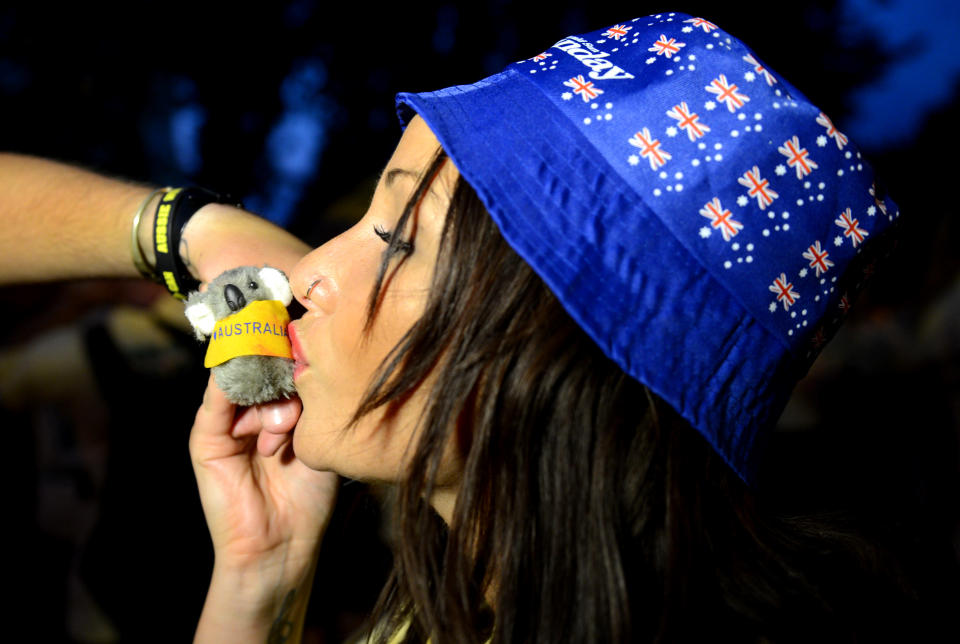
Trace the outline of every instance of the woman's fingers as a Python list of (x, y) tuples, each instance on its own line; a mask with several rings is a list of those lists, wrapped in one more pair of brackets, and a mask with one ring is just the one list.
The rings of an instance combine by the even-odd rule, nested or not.
[(236, 411), (236, 405), (229, 401), (217, 385), (212, 373), (203, 397), (202, 404), (198, 410), (192, 432), (192, 436), (205, 439), (229, 436), (230, 430), (234, 423), (234, 418)]
[(214, 377), (211, 371), (208, 381), (208, 385), (204, 393), (202, 404), (198, 412), (198, 417), (202, 416), (210, 427), (228, 425), (232, 422), (235, 411), (235, 405), (229, 401), (217, 385)]
[(281, 434), (275, 434), (265, 431), (259, 434), (257, 441), (257, 448), (259, 453), (263, 456), (267, 457), (272, 456), (277, 453), (281, 447), (287, 443), (291, 436), (287, 433)]
[(231, 431), (231, 435), (236, 438), (248, 436), (254, 436), (260, 433), (263, 427), (261, 420), (258, 405), (239, 409)]
[(258, 452), (264, 456), (272, 456), (286, 443), (290, 440), (291, 432), (296, 425), (302, 410), (302, 405), (299, 398), (295, 397), (290, 399), (268, 403), (258, 408), (260, 422), (262, 430), (259, 434), (257, 442)]
[(243, 409), (237, 416), (231, 433), (234, 437), (253, 436), (265, 432), (284, 435), (288, 433), (295, 427), (300, 415), (302, 408), (299, 398), (294, 397), (289, 399), (273, 401)]
[(287, 434), (297, 425), (302, 409), (302, 404), (298, 396), (287, 399), (274, 401), (259, 406), (259, 414), (263, 430), (273, 434)]
[(233, 455), (238, 451), (237, 441), (232, 435), (236, 406), (228, 400), (217, 386), (214, 378), (211, 373), (201, 406), (197, 412), (190, 436), (190, 451), (197, 462)]
[(298, 397), (271, 402), (239, 409), (228, 400), (217, 386), (212, 373), (201, 406), (198, 411), (193, 431), (191, 435), (191, 441), (197, 452), (214, 456), (223, 456), (238, 453), (250, 442), (241, 439), (257, 436), (257, 451), (264, 456), (273, 456), (289, 439), (290, 433), (296, 425), (302, 410), (302, 404)]

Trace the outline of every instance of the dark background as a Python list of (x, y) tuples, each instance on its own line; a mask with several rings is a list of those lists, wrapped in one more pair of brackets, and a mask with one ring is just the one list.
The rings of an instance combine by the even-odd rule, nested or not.
[[(0, 8), (0, 149), (54, 158), (113, 175), (160, 185), (197, 184), (241, 197), (247, 208), (275, 220), (316, 246), (349, 225), (364, 211), (376, 176), (399, 138), (392, 94), (471, 82), (543, 50), (561, 37), (667, 9), (703, 16), (746, 41), (772, 69), (791, 80), (863, 148), (904, 215), (903, 239), (897, 257), (879, 273), (842, 331), (817, 362), (785, 414), (770, 453), (769, 485), (799, 510), (857, 508), (865, 529), (897, 547), (930, 602), (950, 605), (958, 547), (957, 429), (960, 416), (960, 262), (955, 170), (957, 165), (960, 10), (952, 0), (856, 0), (784, 3), (505, 2), (330, 5), (312, 0), (298, 0), (239, 10), (239, 4), (166, 3), (4, 3)], [(205, 382), (201, 353), (162, 293), (139, 282), (88, 282), (0, 289), (0, 421), (7, 448), (8, 586), (15, 593), (10, 616), (34, 629), (41, 641), (185, 641), (191, 636), (210, 573), (211, 555), (186, 452), (186, 437)], [(355, 628), (373, 602), (390, 559), (380, 539), (377, 491), (349, 482), (327, 537), (313, 597), (308, 633), (310, 641), (338, 641)]]

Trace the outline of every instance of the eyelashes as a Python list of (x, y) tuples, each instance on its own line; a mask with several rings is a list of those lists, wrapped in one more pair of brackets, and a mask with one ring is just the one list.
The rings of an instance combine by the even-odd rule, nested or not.
[(414, 248), (412, 243), (405, 241), (393, 242), (393, 234), (375, 224), (373, 227), (376, 235), (383, 241), (389, 245), (388, 249), (392, 254), (395, 253), (409, 254), (413, 252)]

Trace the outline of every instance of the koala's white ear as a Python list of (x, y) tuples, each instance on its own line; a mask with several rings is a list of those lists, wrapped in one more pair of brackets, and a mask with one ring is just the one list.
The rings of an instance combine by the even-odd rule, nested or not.
[(293, 297), (289, 282), (283, 272), (275, 268), (269, 267), (265, 267), (259, 270), (259, 276), (261, 281), (266, 287), (271, 296), (270, 299), (279, 300), (286, 306), (290, 304)]
[(195, 330), (205, 336), (209, 336), (213, 331), (216, 321), (213, 311), (209, 305), (204, 302), (188, 305), (185, 309), (185, 315)]

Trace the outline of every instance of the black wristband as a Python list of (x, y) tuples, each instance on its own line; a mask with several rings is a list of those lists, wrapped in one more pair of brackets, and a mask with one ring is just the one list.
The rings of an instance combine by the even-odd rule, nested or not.
[(205, 205), (212, 203), (234, 203), (230, 198), (199, 187), (188, 187), (170, 190), (162, 198), (157, 210), (154, 231), (154, 246), (156, 257), (156, 272), (159, 280), (176, 299), (185, 299), (187, 293), (198, 289), (201, 283), (193, 277), (183, 262), (179, 252), (180, 243), (183, 230), (192, 215)]

